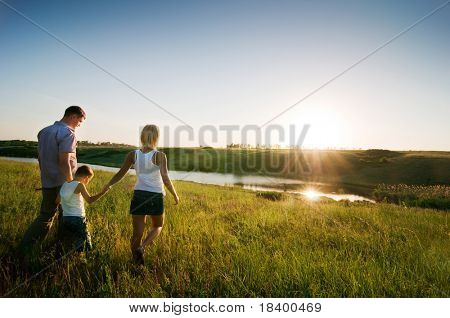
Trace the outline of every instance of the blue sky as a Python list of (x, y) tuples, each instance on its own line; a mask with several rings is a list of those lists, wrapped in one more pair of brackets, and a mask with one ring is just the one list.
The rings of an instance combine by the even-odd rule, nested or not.
[[(261, 125), (444, 2), (434, 0), (412, 1), (94, 1), (24, 1), (4, 0), (100, 65), (160, 104), (198, 130), (203, 125)], [(450, 150), (450, 39), (450, 5), (273, 122), (281, 126), (311, 124), (304, 144), (308, 147), (320, 147)], [(78, 132), (79, 139), (137, 144), (139, 126), (153, 122), (163, 127), (176, 127), (179, 122), (78, 56), (0, 3), (0, 139), (35, 139), (40, 128), (60, 118), (65, 107), (74, 104), (82, 105), (88, 113), (88, 119)], [(181, 142), (186, 146), (198, 146), (198, 140)], [(220, 138), (214, 146), (224, 146), (226, 140)]]

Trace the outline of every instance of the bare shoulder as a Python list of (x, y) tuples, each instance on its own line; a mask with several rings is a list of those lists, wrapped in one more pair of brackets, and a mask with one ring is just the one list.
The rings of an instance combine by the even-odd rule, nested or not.
[(135, 160), (135, 156), (136, 150), (132, 150), (134, 151), (130, 151), (127, 155), (125, 161), (128, 162), (134, 163)]
[(159, 156), (161, 158), (166, 158), (166, 154), (165, 153), (161, 151), (157, 151), (157, 156)]
[(158, 158), (162, 159), (160, 160), (165, 160), (166, 158), (166, 154), (164, 152), (158, 151), (157, 154)]
[(86, 189), (84, 184), (80, 182), (77, 186), (74, 191), (75, 194), (81, 193), (82, 191), (82, 190)]
[(156, 153), (156, 164), (159, 165), (162, 163), (164, 163), (166, 160), (166, 154), (164, 152), (158, 151)]

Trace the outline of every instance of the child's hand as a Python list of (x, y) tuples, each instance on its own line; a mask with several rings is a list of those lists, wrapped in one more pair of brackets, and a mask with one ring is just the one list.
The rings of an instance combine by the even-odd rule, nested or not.
[(175, 197), (174, 195), (175, 205), (178, 205), (180, 201), (180, 200), (178, 195), (176, 195)]

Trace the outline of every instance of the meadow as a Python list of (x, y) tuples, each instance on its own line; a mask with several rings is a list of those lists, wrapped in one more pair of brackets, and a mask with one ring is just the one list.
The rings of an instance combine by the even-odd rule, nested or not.
[(413, 206), (431, 208), (445, 210), (450, 210), (450, 186), (439, 185), (429, 186), (417, 186), (419, 185), (411, 186), (402, 184), (396, 185), (379, 184), (374, 191), (374, 196), (377, 201), (384, 201), (407, 206)]
[[(137, 266), (130, 260), (129, 241), (132, 229), (128, 209), (135, 177), (130, 176), (113, 188), (107, 196), (87, 208), (95, 250), (88, 254), (86, 263), (71, 253), (54, 265), (55, 240), (54, 229), (24, 265), (19, 260), (16, 248), (24, 232), (37, 213), (40, 201), (40, 193), (33, 190), (40, 186), (38, 165), (0, 160), (0, 295), (6, 297), (449, 297), (450, 251), (448, 213), (435, 210), (401, 206), (385, 203), (378, 204), (319, 201), (307, 201), (298, 196), (284, 195), (278, 200), (272, 200), (243, 189), (204, 185), (179, 181), (175, 183), (182, 201), (179, 206), (174, 205), (172, 198), (167, 198), (165, 226), (161, 235), (147, 251), (145, 267)], [(111, 177), (110, 173), (98, 171), (89, 188), (92, 194), (98, 191)]]

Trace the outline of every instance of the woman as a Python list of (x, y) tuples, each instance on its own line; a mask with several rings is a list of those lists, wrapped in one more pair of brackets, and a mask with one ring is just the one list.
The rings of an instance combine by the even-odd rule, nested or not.
[[(129, 152), (121, 168), (107, 185), (112, 186), (121, 180), (134, 163), (134, 165), (137, 177), (137, 181), (130, 207), (130, 214), (132, 215), (133, 229), (133, 235), (131, 239), (131, 249), (133, 257), (139, 264), (144, 264), (144, 250), (146, 246), (150, 245), (161, 232), (164, 221), (164, 184), (175, 199), (175, 204), (179, 204), (179, 198), (168, 174), (166, 155), (156, 149), (159, 136), (159, 128), (154, 125), (146, 125), (142, 130), (140, 138), (141, 142), (141, 149)], [(143, 241), (142, 241), (147, 215), (150, 215), (152, 222), (152, 227)]]

